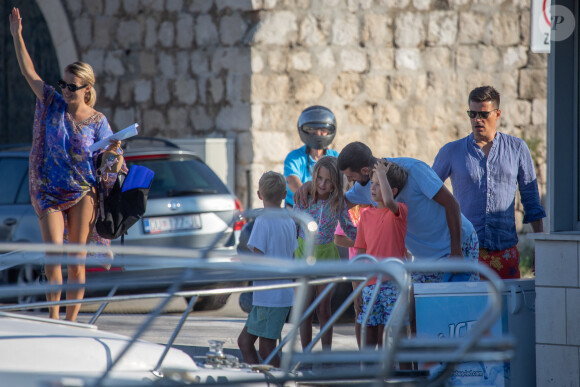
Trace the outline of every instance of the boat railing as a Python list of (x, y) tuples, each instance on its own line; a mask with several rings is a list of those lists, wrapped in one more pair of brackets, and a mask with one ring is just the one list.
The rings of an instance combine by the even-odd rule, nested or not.
[[(247, 255), (224, 257), (207, 250), (174, 249), (126, 246), (111, 247), (116, 256), (115, 263), (128, 264), (139, 258), (140, 265), (154, 269), (161, 264), (179, 269), (165, 292), (122, 295), (115, 294), (118, 289), (131, 286), (141, 280), (137, 274), (135, 281), (114, 280), (80, 285), (69, 284), (61, 285), (40, 284), (23, 289), (10, 286), (0, 287), (0, 297), (4, 298), (11, 294), (42, 294), (54, 291), (82, 287), (110, 290), (106, 297), (88, 297), (82, 300), (62, 300), (58, 302), (40, 302), (23, 305), (0, 305), (0, 312), (13, 311), (57, 305), (84, 304), (101, 304), (89, 323), (95, 324), (106, 303), (128, 300), (160, 298), (160, 302), (138, 328), (127, 345), (109, 365), (97, 384), (102, 384), (110, 372), (129, 349), (151, 326), (154, 319), (160, 315), (173, 297), (181, 296), (190, 299), (153, 371), (162, 374), (164, 358), (178, 336), (198, 297), (209, 295), (229, 294), (289, 287), (296, 289), (295, 303), (290, 316), (291, 329), (271, 356), (263, 361), (266, 365), (276, 353), (281, 353), (281, 367), (285, 372), (283, 379), (299, 381), (358, 380), (364, 379), (381, 386), (387, 380), (396, 380), (393, 368), (395, 362), (429, 362), (444, 363), (416, 382), (425, 385), (439, 385), (449, 376), (456, 364), (465, 361), (501, 361), (510, 359), (515, 351), (512, 337), (486, 338), (485, 334), (501, 315), (503, 283), (487, 266), (455, 260), (448, 262), (404, 262), (393, 258), (377, 262), (372, 256), (362, 255), (350, 263), (317, 263), (312, 254), (317, 225), (308, 217), (290, 213), (307, 228), (307, 252), (304, 260), (295, 261)], [(488, 282), (488, 304), (481, 317), (462, 339), (448, 339), (402, 338), (410, 305), (411, 291), (410, 272), (476, 272)], [(395, 283), (400, 292), (391, 316), (384, 329), (383, 347), (379, 350), (363, 347), (359, 350), (313, 351), (314, 347), (328, 329), (333, 326), (351, 305), (371, 277), (387, 278)], [(361, 281), (360, 285), (348, 296), (304, 351), (297, 350), (298, 329), (327, 293), (320, 294), (311, 305), (306, 305), (308, 287), (327, 283), (326, 292), (330, 292), (339, 282)], [(50, 260), (56, 259), (57, 255), (85, 251), (92, 253), (104, 253), (110, 251), (97, 246), (13, 244), (1, 244), (1, 250), (13, 252), (0, 256), (0, 267), (7, 268), (22, 263), (21, 256), (51, 254)], [(258, 279), (286, 279), (294, 282), (275, 285), (252, 286), (242, 285), (212, 289), (180, 290), (184, 285), (190, 283), (204, 284), (231, 281), (241, 283)], [(295, 372), (298, 366), (319, 367), (323, 372)], [(63, 257), (62, 264), (79, 262), (73, 258)], [(362, 344), (366, 333), (366, 324), (361, 328)], [(327, 364), (340, 366), (324, 371)]]
[[(347, 264), (290, 264), (274, 259), (250, 257), (241, 257), (235, 262), (213, 262), (206, 260), (196, 260), (195, 264), (189, 264), (182, 278), (175, 281), (175, 289), (170, 289), (166, 292), (140, 295), (87, 298), (81, 303), (95, 303), (155, 297), (163, 300), (134, 334), (133, 341), (127, 345), (127, 349), (149, 329), (151, 323), (165, 308), (167, 300), (174, 296), (191, 297), (191, 301), (166, 346), (166, 352), (173, 343), (189, 314), (196, 296), (236, 293), (265, 289), (289, 287), (297, 287), (296, 300), (291, 319), (292, 330), (283, 339), (277, 351), (282, 350), (282, 368), (288, 371), (288, 378), (295, 377), (290, 372), (299, 364), (344, 364), (338, 370), (333, 369), (332, 374), (309, 374), (301, 378), (311, 380), (326, 380), (330, 377), (335, 380), (343, 380), (361, 377), (360, 363), (364, 363), (367, 371), (376, 372), (376, 380), (383, 380), (391, 375), (394, 361), (445, 362), (450, 366), (439, 370), (438, 380), (433, 372), (429, 376), (440, 381), (459, 362), (469, 360), (504, 360), (512, 355), (513, 350), (508, 337), (504, 340), (493, 339), (481, 340), (485, 332), (498, 318), (501, 307), (501, 285), (484, 266), (462, 263), (434, 264), (403, 263), (392, 260), (368, 264), (357, 263)], [(364, 348), (360, 351), (332, 351), (328, 353), (312, 353), (313, 346), (349, 305), (362, 288), (355, 289), (314, 339), (311, 345), (302, 352), (294, 350), (297, 338), (297, 327), (314, 308), (304, 304), (307, 287), (326, 283), (331, 284), (364, 279), (381, 274), (395, 281), (402, 291), (385, 331), (384, 350), (380, 352)], [(482, 312), (482, 319), (460, 340), (394, 339), (399, 337), (408, 308), (408, 302), (410, 282), (408, 271), (467, 271), (476, 272), (489, 279), (488, 284), (490, 292), (488, 309)], [(258, 287), (242, 286), (228, 288), (178, 291), (179, 283), (186, 279), (188, 270), (211, 273), (217, 271), (223, 279), (240, 278), (261, 278), (294, 279), (293, 283)], [(38, 303), (34, 306), (43, 307), (56, 304), (64, 305), (80, 302), (63, 300), (58, 303), (49, 302)], [(28, 308), (32, 305), (2, 305), (0, 310), (15, 310)], [(164, 355), (160, 357), (155, 370), (161, 373)], [(111, 364), (109, 372), (123, 356), (124, 350)], [(40, 289), (44, 292), (51, 290), (51, 286)]]

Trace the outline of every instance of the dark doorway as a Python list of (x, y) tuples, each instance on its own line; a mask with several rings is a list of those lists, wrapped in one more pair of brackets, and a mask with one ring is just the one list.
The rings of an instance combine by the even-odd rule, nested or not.
[(4, 145), (30, 143), (32, 139), (32, 130), (36, 99), (27, 82), (21, 74), (18, 64), (9, 25), (9, 14), (14, 6), (19, 7), (23, 21), (23, 38), (36, 70), (40, 77), (48, 83), (55, 86), (61, 74), (56, 54), (47, 25), (41, 12), (34, 0), (20, 1), (0, 1), (0, 147)]

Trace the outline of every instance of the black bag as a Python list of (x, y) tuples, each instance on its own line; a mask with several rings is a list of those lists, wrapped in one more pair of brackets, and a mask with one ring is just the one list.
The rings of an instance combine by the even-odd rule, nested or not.
[(149, 169), (143, 166), (133, 165), (126, 176), (122, 171), (118, 173), (115, 183), (108, 196), (105, 199), (101, 185), (99, 183), (99, 207), (100, 209), (95, 228), (100, 236), (107, 239), (116, 239), (125, 234), (129, 228), (139, 220), (145, 212), (148, 193), (153, 179), (154, 173)]

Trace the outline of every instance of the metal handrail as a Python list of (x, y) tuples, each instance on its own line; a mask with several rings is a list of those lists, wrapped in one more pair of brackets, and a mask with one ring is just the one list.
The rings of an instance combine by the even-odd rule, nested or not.
[[(379, 368), (368, 368), (377, 371), (374, 381), (379, 384), (391, 375), (391, 366), (395, 360), (404, 361), (414, 358), (429, 359), (429, 354), (417, 352), (427, 350), (438, 359), (449, 362), (449, 366), (430, 376), (427, 383), (436, 384), (447, 376), (456, 362), (485, 356), (496, 359), (505, 359), (514, 345), (508, 340), (482, 340), (482, 336), (500, 316), (503, 286), (501, 281), (489, 267), (461, 262), (410, 262), (383, 261), (378, 263), (360, 264), (357, 260), (349, 265), (338, 263), (325, 263), (287, 262), (252, 256), (241, 256), (232, 262), (219, 262), (197, 257), (188, 259), (178, 258), (186, 270), (182, 277), (176, 280), (173, 287), (164, 293), (127, 296), (118, 296), (44, 303), (22, 306), (0, 306), (0, 310), (84, 303), (92, 303), (128, 299), (163, 298), (163, 300), (139, 328), (129, 344), (112, 363), (99, 381), (104, 381), (110, 371), (128, 349), (149, 327), (154, 318), (158, 316), (173, 296), (193, 297), (211, 294), (239, 293), (251, 290), (297, 287), (296, 303), (291, 316), (293, 328), (283, 343), (291, 348), (281, 355), (282, 365), (288, 379), (315, 378), (320, 377), (309, 375), (300, 377), (291, 373), (292, 366), (300, 362), (320, 362), (331, 361), (351, 363), (354, 355), (362, 361), (375, 361)], [(295, 351), (297, 331), (304, 315), (311, 311), (305, 303), (307, 286), (344, 281), (361, 280), (380, 275), (391, 278), (402, 290), (385, 331), (392, 330), (394, 339), (390, 342), (385, 340), (381, 360), (377, 362), (377, 352), (366, 350), (344, 353), (336, 350), (318, 357), (310, 354), (313, 344), (303, 352)], [(443, 340), (433, 341), (421, 339), (404, 340), (399, 337), (407, 313), (410, 283), (410, 272), (476, 272), (488, 279), (489, 300), (487, 308), (482, 317), (462, 340), (453, 342)], [(240, 286), (231, 288), (179, 291), (179, 287), (189, 279), (192, 272), (237, 276), (244, 279), (254, 275), (260, 278), (296, 279), (300, 282), (275, 285), (253, 286)], [(192, 301), (184, 313), (154, 371), (161, 372), (163, 360), (178, 334), (193, 305)], [(334, 322), (357, 295), (356, 290), (340, 307), (313, 342)], [(360, 376), (360, 369), (344, 367), (339, 374), (334, 372), (333, 376)], [(150, 251), (144, 251), (154, 262)]]

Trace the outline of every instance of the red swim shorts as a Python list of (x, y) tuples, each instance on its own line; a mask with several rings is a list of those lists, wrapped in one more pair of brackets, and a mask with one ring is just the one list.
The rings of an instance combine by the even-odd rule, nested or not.
[(479, 248), (479, 262), (483, 263), (487, 265), (497, 272), (501, 279), (520, 279), (519, 260), (520, 256), (516, 246), (512, 247), (504, 250), (488, 250), (484, 248)]

